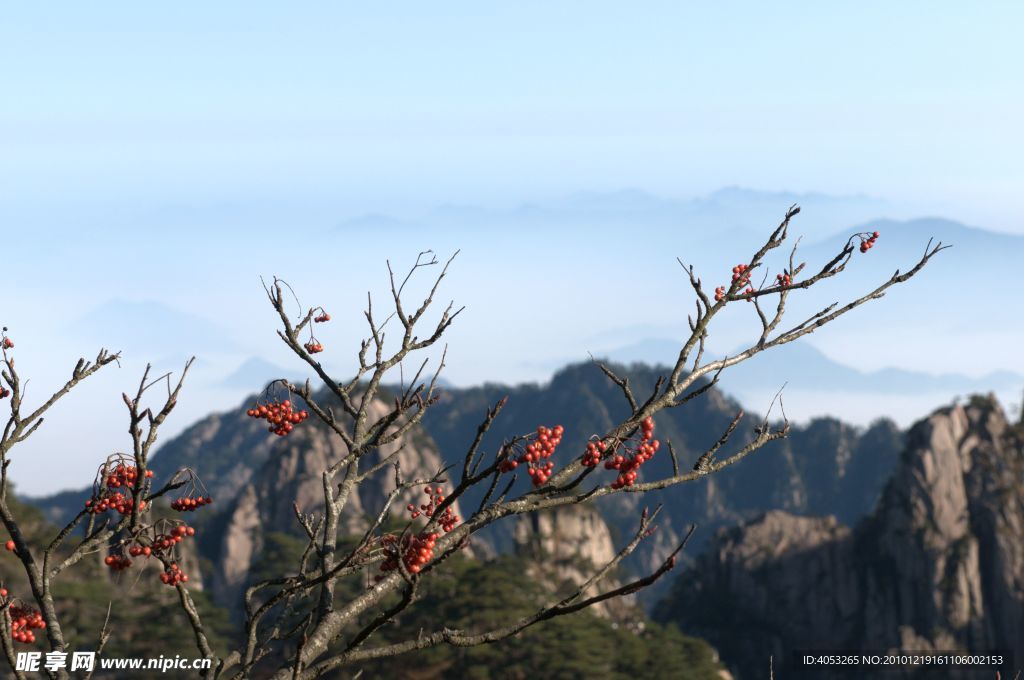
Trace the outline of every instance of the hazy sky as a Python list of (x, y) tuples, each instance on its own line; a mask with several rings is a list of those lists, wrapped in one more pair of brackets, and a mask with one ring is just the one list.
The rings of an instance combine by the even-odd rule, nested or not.
[(1020, 120), (1024, 119), (1024, 44), (1019, 38), (1024, 6), (1015, 2), (705, 3), (389, 3), (385, 8), (369, 3), (118, 3), (48, 5), (6, 2), (0, 37), (2, 64), (0, 198), (20, 204), (143, 204), (154, 201), (334, 201), (357, 208), (462, 202), (510, 202), (540, 194), (634, 186), (672, 195), (696, 195), (726, 185), (878, 195), (995, 228), (1022, 230)]
[[(844, 227), (868, 218), (939, 215), (994, 230), (1024, 234), (1023, 172), (1024, 47), (1017, 34), (1024, 18), (1021, 3), (392, 3), (112, 3), (4, 4), (0, 32), (0, 218), (5, 287), (0, 321), (9, 326), (36, 399), (61, 382), (78, 356), (102, 344), (126, 350), (123, 365), (57, 412), (11, 472), (22, 488), (36, 493), (79, 484), (106, 454), (126, 445), (119, 393), (132, 386), (147, 359), (167, 370), (195, 352), (201, 359), (168, 435), (209, 410), (236, 406), (246, 388), (224, 386), (224, 377), (252, 356), (288, 367), (259, 287), (259, 275), (285, 275), (303, 294), (303, 304), (327, 304), (340, 322), (324, 334), (330, 347), (355, 351), (365, 290), (384, 293), (384, 258), (407, 264), (420, 248), (464, 249), (446, 292), (470, 307), (454, 338), (450, 377), (456, 381), (541, 379), (560, 363), (647, 337), (669, 337), (685, 328), (676, 257), (717, 252), (688, 247), (697, 232), (680, 230), (679, 247), (652, 249), (623, 225), (472, 229), (475, 206), (502, 215), (528, 202), (555, 207), (566, 196), (634, 189), (678, 201), (703, 196), (723, 186), (854, 196), (830, 215)], [(1008, 354), (1024, 330), (986, 320), (966, 331), (938, 332), (923, 347), (902, 341), (872, 347), (872, 365), (979, 374), (998, 369), (1024, 371)], [(833, 358), (854, 364), (873, 340), (868, 327), (813, 340)], [(396, 216), (390, 230), (369, 221), (357, 237), (345, 221), (369, 212)], [(801, 225), (820, 239), (832, 234), (810, 210)], [(953, 286), (961, 274), (952, 259), (932, 283)], [(540, 312), (546, 333), (521, 332)], [(901, 337), (913, 338), (917, 319), (908, 312)], [(739, 336), (724, 334), (718, 351), (731, 351)], [(900, 415), (915, 418), (927, 406), (916, 402)], [(875, 415), (862, 408), (852, 418), (862, 423)], [(431, 227), (409, 226), (429, 213)], [(445, 230), (446, 215), (462, 226)], [(779, 218), (773, 204), (764, 224)]]

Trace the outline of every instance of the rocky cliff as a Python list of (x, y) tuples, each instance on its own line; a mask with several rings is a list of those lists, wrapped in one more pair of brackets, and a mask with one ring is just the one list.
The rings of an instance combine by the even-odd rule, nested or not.
[(800, 517), (773, 511), (736, 528), (721, 531), (695, 566), (679, 578), (672, 594), (656, 607), (655, 618), (679, 623), (683, 630), (709, 639), (740, 678), (758, 678), (769, 655), (787, 661), (793, 650), (961, 650), (978, 653), (996, 650), (1011, 651), (1019, 664), (1024, 658), (1024, 440), (992, 398), (975, 398), (967, 405), (940, 410), (911, 429), (905, 451), (874, 512), (851, 531), (833, 518)]
[[(236, 604), (254, 561), (264, 548), (267, 534), (273, 532), (305, 536), (294, 514), (295, 505), (304, 514), (323, 512), (322, 472), (345, 455), (344, 445), (339, 438), (321, 423), (310, 419), (287, 437), (276, 440), (265, 461), (238, 489), (233, 500), (228, 503), (213, 530), (218, 539), (213, 551), (215, 599), (225, 606)], [(430, 438), (415, 427), (409, 434), (371, 453), (364, 458), (363, 469), (368, 469), (394, 453), (403, 475), (406, 479), (429, 478), (443, 467), (440, 455)], [(395, 487), (394, 467), (387, 466), (354, 489), (341, 518), (340, 535), (351, 536), (363, 532), (384, 506), (386, 498)], [(410, 496), (392, 504), (390, 512), (393, 517), (407, 516), (406, 505), (415, 498), (410, 490)], [(368, 409), (368, 417), (372, 421), (386, 414), (386, 406), (375, 401)], [(457, 502), (452, 510), (457, 514), (461, 512)]]
[[(613, 559), (618, 551), (614, 543), (608, 526), (597, 509), (588, 505), (563, 507), (539, 513), (520, 516), (515, 527), (516, 552), (528, 558), (532, 578), (563, 594), (573, 592)], [(621, 623), (627, 623), (644, 618), (636, 604), (634, 596), (598, 603), (592, 610), (597, 614)], [(606, 578), (584, 592), (584, 596), (589, 597), (622, 585), (621, 570), (615, 570)]]

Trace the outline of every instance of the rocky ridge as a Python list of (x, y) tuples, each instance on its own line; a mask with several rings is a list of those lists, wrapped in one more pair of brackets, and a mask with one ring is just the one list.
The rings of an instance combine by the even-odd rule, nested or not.
[[(740, 678), (758, 678), (766, 658), (789, 659), (793, 650), (957, 650), (980, 653), (998, 650), (1011, 653), (1018, 663), (1024, 661), (1024, 441), (1019, 427), (1010, 425), (994, 398), (973, 398), (969, 404), (940, 410), (911, 428), (906, 449), (874, 512), (852, 530), (831, 518), (800, 517), (773, 511), (741, 526), (721, 531), (695, 566), (678, 580), (673, 593), (655, 608), (656, 619), (678, 622), (685, 632), (702, 636), (717, 647)], [(957, 677), (981, 677), (964, 672)]]
[[(895, 462), (902, 435), (892, 423), (883, 420), (863, 431), (831, 418), (820, 418), (804, 426), (793, 426), (790, 438), (774, 443), (721, 473), (653, 494), (648, 500), (629, 493), (602, 499), (597, 504), (615, 546), (621, 547), (634, 530), (644, 504), (664, 504), (657, 530), (623, 566), (625, 574), (650, 573), (673, 548), (692, 522), (700, 526), (687, 550), (687, 556), (697, 554), (718, 527), (730, 526), (773, 507), (799, 513), (835, 512), (843, 522), (853, 522), (871, 510)], [(319, 472), (340, 454), (337, 441), (312, 418), (284, 439), (268, 435), (264, 423), (244, 416), (249, 400), (232, 411), (208, 416), (164, 444), (151, 461), (158, 478), (165, 478), (182, 465), (195, 469), (217, 502), (189, 519), (199, 527), (199, 546), (216, 573), (204, 577), (222, 602), (235, 595), (269, 531), (301, 535), (291, 507), (295, 501), (304, 512), (314, 508), (321, 492)], [(573, 365), (558, 372), (549, 384), (443, 389), (441, 400), (410, 434), (411, 447), (400, 456), (405, 475), (428, 475), (447, 463), (459, 462), (486, 408), (507, 395), (510, 400), (480, 449), (492, 453), (504, 438), (542, 425), (564, 424), (567, 434), (555, 455), (560, 463), (580, 454), (589, 435), (606, 430), (626, 412), (622, 395), (592, 363)], [(684, 468), (720, 436), (741, 406), (714, 388), (701, 398), (656, 417), (656, 436), (674, 444)], [(390, 487), (390, 471), (384, 471), (350, 503), (346, 529), (358, 530), (365, 512), (377, 506)], [(515, 522), (502, 522), (474, 540), (473, 549), (482, 555), (515, 550)], [(33, 501), (56, 521), (80, 508), (85, 492), (71, 492)], [(615, 369), (628, 376), (638, 394), (650, 390), (663, 370), (637, 364)], [(658, 455), (644, 466), (644, 476), (661, 476), (672, 472), (668, 456)], [(736, 431), (734, 446), (740, 447), (761, 419), (748, 413)], [(483, 490), (471, 490), (462, 501), (465, 508), (475, 508)], [(528, 489), (528, 480), (519, 480), (519, 491)], [(641, 594), (653, 598), (655, 588)]]

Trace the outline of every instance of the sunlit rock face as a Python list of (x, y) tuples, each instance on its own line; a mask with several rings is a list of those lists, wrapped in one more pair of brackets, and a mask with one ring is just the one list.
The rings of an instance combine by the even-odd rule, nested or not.
[[(551, 586), (552, 591), (569, 593), (582, 585), (604, 566), (613, 560), (617, 552), (608, 526), (597, 510), (591, 505), (570, 505), (554, 509), (520, 516), (515, 527), (516, 551), (530, 559), (531, 577)], [(635, 610), (634, 597), (597, 603), (591, 610), (598, 615), (626, 621)], [(584, 591), (585, 598), (623, 585), (618, 576), (621, 572), (614, 573)]]

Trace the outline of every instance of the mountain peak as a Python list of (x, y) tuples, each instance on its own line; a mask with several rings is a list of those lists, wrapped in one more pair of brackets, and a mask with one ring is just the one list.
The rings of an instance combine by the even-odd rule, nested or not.
[[(706, 637), (743, 676), (755, 677), (768, 653), (787, 660), (794, 649), (827, 649), (1006, 650), (1019, 660), (1024, 654), (1024, 505), (1024, 442), (1010, 427), (994, 396), (988, 395), (936, 411), (910, 429), (902, 456), (875, 510), (851, 532), (831, 519), (800, 517), (777, 511), (719, 534), (691, 571), (681, 576), (671, 597), (660, 604), (655, 618), (679, 621), (683, 630)], [(758, 621), (760, 625), (739, 639), (732, 622)]]

